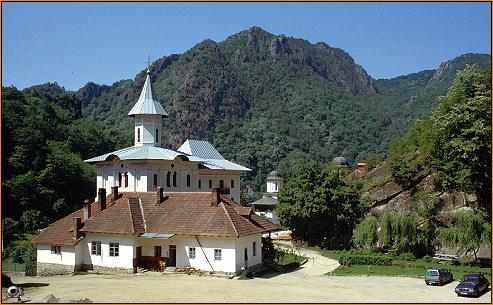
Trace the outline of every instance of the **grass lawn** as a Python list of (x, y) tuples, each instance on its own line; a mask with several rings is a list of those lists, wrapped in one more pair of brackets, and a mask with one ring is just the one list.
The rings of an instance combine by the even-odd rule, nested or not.
[[(395, 260), (392, 266), (375, 266), (361, 265), (341, 266), (334, 270), (330, 275), (367, 275), (396, 276), (419, 277), (424, 277), (427, 269), (436, 268), (442, 268), (447, 269), (453, 273), (455, 279), (460, 280), (463, 275), (470, 273), (482, 273), (491, 283), (491, 268), (485, 268), (469, 266), (456, 266), (449, 263), (441, 264), (434, 261), (430, 262), (426, 262), (420, 259), (413, 261), (407, 261)], [(345, 251), (331, 250), (318, 250), (321, 254), (329, 258), (338, 260)]]
[(295, 262), (301, 263), (305, 258), (306, 257), (299, 256), (295, 254), (288, 253), (274, 260), (277, 264), (281, 265), (285, 265)]

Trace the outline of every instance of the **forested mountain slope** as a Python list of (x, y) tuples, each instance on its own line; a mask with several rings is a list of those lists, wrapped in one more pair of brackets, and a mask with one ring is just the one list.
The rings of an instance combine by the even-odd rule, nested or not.
[[(171, 116), (164, 120), (163, 142), (176, 149), (186, 138), (210, 140), (226, 157), (254, 169), (243, 178), (256, 190), (260, 190), (267, 172), (273, 169), (284, 171), (295, 165), (311, 160), (326, 162), (336, 156), (343, 155), (353, 164), (359, 159), (384, 158), (388, 148), (396, 136), (403, 134), (416, 120), (426, 116), (439, 95), (445, 94), (457, 71), (472, 63), (484, 68), (492, 63), (489, 55), (467, 54), (441, 65), (439, 69), (421, 72), (388, 80), (374, 80), (345, 51), (320, 43), (312, 44), (305, 40), (270, 34), (257, 26), (234, 35), (219, 43), (207, 39), (183, 54), (164, 57), (154, 62), (151, 68), (156, 96)], [(137, 98), (144, 80), (144, 70), (133, 80), (122, 80), (110, 86), (99, 86), (91, 83), (78, 91), (84, 106), (84, 116), (117, 128), (128, 135), (130, 145), (132, 134), (132, 121), (126, 115)]]

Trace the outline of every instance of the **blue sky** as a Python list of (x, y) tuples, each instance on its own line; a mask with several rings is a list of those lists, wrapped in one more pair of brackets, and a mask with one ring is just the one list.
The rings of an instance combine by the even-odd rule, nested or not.
[(346, 51), (374, 78), (388, 78), (434, 68), (442, 62), (467, 52), (482, 53), (491, 53), (491, 3), (6, 3), (2, 5), (2, 85), (23, 88), (36, 84), (55, 81), (69, 90), (76, 90), (89, 81), (101, 84), (110, 84), (121, 79), (132, 78), (146, 66), (145, 62), (149, 54), (153, 60), (173, 53), (183, 53), (204, 39), (211, 39), (219, 42), (236, 33), (254, 26), (259, 26), (272, 33), (307, 39), (313, 43), (321, 41)]

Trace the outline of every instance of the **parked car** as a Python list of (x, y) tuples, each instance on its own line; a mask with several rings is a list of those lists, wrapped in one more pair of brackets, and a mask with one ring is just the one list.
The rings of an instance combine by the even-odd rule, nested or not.
[(481, 274), (467, 274), (463, 276), (460, 282), (455, 289), (456, 294), (459, 296), (471, 296), (478, 297), (480, 293), (488, 289), (490, 284), (488, 280)]
[(453, 281), (453, 274), (449, 271), (446, 269), (440, 269), (436, 268), (438, 269), (431, 269), (427, 270), (427, 272), (425, 276), (425, 282), (427, 285), (434, 284), (442, 285), (449, 282)]

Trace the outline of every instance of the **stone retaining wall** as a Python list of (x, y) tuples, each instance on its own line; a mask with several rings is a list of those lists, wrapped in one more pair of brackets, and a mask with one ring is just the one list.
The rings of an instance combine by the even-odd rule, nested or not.
[(50, 263), (45, 263), (37, 262), (37, 275), (40, 276), (61, 275), (71, 274), (73, 273), (75, 269), (75, 265), (66, 265)]
[(84, 270), (92, 270), (99, 273), (119, 274), (133, 274), (134, 272), (133, 268), (128, 269), (124, 268), (114, 267), (110, 267), (94, 265), (84, 265)]

